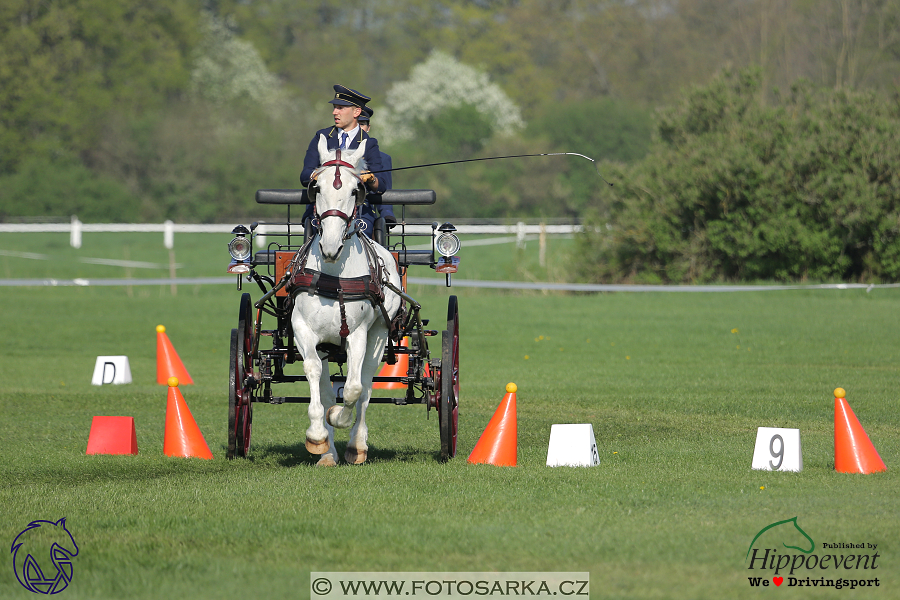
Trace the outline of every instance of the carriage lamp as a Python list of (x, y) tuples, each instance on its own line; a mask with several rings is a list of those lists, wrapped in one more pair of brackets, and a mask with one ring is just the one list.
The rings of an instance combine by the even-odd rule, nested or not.
[(250, 241), (245, 236), (251, 233), (244, 225), (237, 225), (232, 232), (236, 236), (228, 245), (229, 251), (234, 260), (239, 261), (246, 261), (250, 256), (252, 247)]
[(250, 266), (246, 261), (250, 258), (252, 250), (252, 242), (246, 237), (251, 231), (242, 225), (237, 225), (232, 232), (235, 236), (228, 244), (228, 250), (233, 259), (227, 269), (227, 273), (238, 274), (238, 290), (241, 286), (241, 275), (250, 271)]
[(441, 232), (436, 241), (435, 246), (441, 257), (437, 262), (435, 266), (436, 272), (445, 274), (447, 287), (451, 287), (451, 274), (458, 271), (459, 258), (454, 255), (459, 251), (461, 245), (460, 241), (455, 233), (456, 229), (451, 223), (445, 223), (437, 229)]
[(456, 229), (451, 223), (445, 223), (437, 229), (443, 233), (437, 238), (436, 247), (439, 253), (445, 257), (450, 257), (456, 254), (460, 248), (460, 240), (455, 234)]

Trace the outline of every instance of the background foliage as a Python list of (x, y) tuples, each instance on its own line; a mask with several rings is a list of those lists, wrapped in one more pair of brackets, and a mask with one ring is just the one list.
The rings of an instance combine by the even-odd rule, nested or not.
[[(294, 186), (309, 135), (330, 121), (326, 102), (336, 81), (373, 95), (374, 132), (397, 166), (488, 156), (542, 152), (577, 152), (616, 163), (606, 168), (609, 176), (654, 172), (645, 156), (659, 125), (656, 109), (673, 110), (684, 89), (707, 84), (717, 72), (756, 68), (754, 98), (760, 108), (783, 107), (798, 81), (811, 99), (829, 90), (846, 94), (845, 113), (889, 114), (900, 77), (900, 0), (599, 0), (465, 0), (297, 1), (275, 0), (10, 0), (0, 5), (0, 219), (43, 216), (94, 220), (217, 221), (271, 216), (252, 201), (255, 188)], [(570, 157), (479, 163), (396, 172), (394, 186), (435, 188), (442, 200), (429, 217), (582, 218), (587, 212), (602, 215), (603, 224), (626, 213), (615, 207), (635, 197), (601, 185), (589, 163)], [(753, 244), (726, 240), (740, 231), (711, 232), (709, 252), (732, 252), (730, 266), (697, 255), (687, 269), (654, 259), (583, 267), (584, 277), (640, 277), (670, 280), (755, 277), (889, 276), (896, 268), (872, 263), (888, 259), (891, 225), (854, 226), (850, 250), (817, 250), (804, 262), (767, 258), (772, 267), (744, 264), (742, 251), (759, 255)], [(831, 197), (854, 195), (873, 212), (860, 187), (839, 170), (831, 173)], [(413, 137), (390, 139), (391, 113), (413, 130)], [(744, 201), (765, 212), (758, 198), (780, 196), (778, 187), (751, 192)], [(680, 160), (660, 154), (683, 148), (674, 141), (655, 146), (653, 162)], [(850, 135), (842, 146), (861, 156), (869, 152)], [(442, 86), (427, 86), (417, 75), (423, 71)], [(814, 145), (821, 129), (800, 130)], [(426, 111), (413, 94), (437, 101)], [(725, 180), (701, 182), (707, 189), (726, 184)], [(808, 209), (786, 207), (803, 220)], [(883, 233), (865, 238), (864, 228)], [(703, 212), (700, 221), (719, 221)]]
[(760, 72), (756, 70), (725, 73), (708, 86), (693, 89), (676, 105), (659, 115), (659, 138), (646, 160), (618, 171), (623, 184), (605, 211), (592, 211), (587, 234), (581, 240), (581, 252), (589, 257), (580, 267), (587, 279), (683, 282), (769, 279), (782, 280), (896, 280), (900, 275), (900, 180), (894, 167), (900, 159), (900, 149), (892, 140), (900, 124), (900, 104), (880, 101), (873, 93), (856, 94), (845, 90), (821, 92), (802, 82), (769, 105), (760, 101)]

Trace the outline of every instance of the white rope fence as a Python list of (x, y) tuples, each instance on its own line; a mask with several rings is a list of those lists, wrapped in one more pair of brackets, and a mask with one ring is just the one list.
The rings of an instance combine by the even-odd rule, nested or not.
[[(82, 244), (82, 236), (86, 233), (163, 233), (163, 244), (168, 249), (174, 248), (174, 234), (179, 233), (203, 233), (230, 234), (235, 225), (228, 224), (176, 224), (169, 220), (156, 224), (127, 223), (123, 224), (95, 223), (83, 223), (74, 215), (69, 223), (0, 223), (0, 233), (69, 233), (71, 247), (80, 248)], [(528, 235), (571, 235), (583, 230), (582, 225), (566, 224), (527, 224), (521, 221), (514, 224), (467, 224), (457, 226), (457, 234), (494, 235), (515, 235), (517, 245), (522, 246)], [(254, 233), (259, 247), (265, 246), (267, 234), (285, 234), (288, 229), (284, 226), (260, 224)], [(428, 233), (432, 231), (431, 227), (419, 225), (413, 226), (407, 225), (406, 231), (417, 234)], [(299, 225), (291, 228), (292, 234), (303, 234)]]
[[(0, 233), (69, 233), (69, 246), (76, 248), (81, 248), (82, 235), (86, 233), (163, 233), (163, 246), (170, 250), (175, 247), (175, 233), (220, 233), (224, 235), (230, 234), (235, 225), (215, 224), (181, 224), (168, 221), (161, 223), (83, 223), (74, 215), (69, 223), (0, 223)], [(456, 229), (458, 235), (516, 235), (516, 245), (522, 249), (529, 236), (570, 235), (583, 231), (582, 225), (528, 224), (521, 221), (514, 224), (459, 225)], [(266, 234), (287, 234), (287, 227), (282, 225), (269, 225), (264, 223), (259, 225), (253, 233), (257, 248), (266, 247)], [(423, 225), (406, 225), (406, 232), (419, 234), (432, 232), (431, 226)], [(292, 234), (302, 235), (303, 231), (299, 225), (290, 228)]]

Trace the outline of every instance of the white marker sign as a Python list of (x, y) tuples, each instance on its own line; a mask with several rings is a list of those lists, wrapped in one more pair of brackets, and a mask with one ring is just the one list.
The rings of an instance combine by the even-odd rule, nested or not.
[(803, 466), (800, 435), (800, 429), (759, 427), (752, 462), (751, 469), (777, 471), (802, 471)]
[(595, 466), (599, 464), (599, 457), (592, 424), (552, 424), (551, 429), (546, 466)]
[(98, 356), (96, 360), (91, 385), (119, 384), (127, 384), (132, 382), (132, 377), (130, 369), (129, 361), (127, 356)]

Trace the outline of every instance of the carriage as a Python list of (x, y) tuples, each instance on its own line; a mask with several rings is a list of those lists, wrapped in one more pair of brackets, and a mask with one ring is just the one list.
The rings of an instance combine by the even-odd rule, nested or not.
[[(241, 291), (243, 282), (255, 282), (262, 294), (255, 302), (247, 292), (241, 294), (237, 327), (231, 331), (227, 458), (247, 457), (250, 447), (254, 403), (314, 403), (318, 398), (277, 394), (278, 384), (309, 382), (311, 397), (315, 392), (306, 363), (300, 374), (290, 372), (293, 364), (305, 361), (302, 350), (295, 341), (294, 297), (305, 257), (317, 236), (316, 226), (324, 220), (303, 224), (291, 221), (291, 212), (316, 203), (312, 190), (264, 190), (256, 191), (256, 203), (286, 207), (287, 221), (254, 223), (249, 229), (240, 224), (233, 230), (234, 238), (229, 244), (232, 261), (227, 272), (237, 274), (237, 288)], [(402, 300), (398, 312), (391, 319), (381, 364), (408, 364), (407, 372), (373, 376), (373, 384), (403, 384), (388, 397), (369, 395), (368, 402), (400, 405), (425, 404), (427, 418), (436, 409), (440, 435), (440, 459), (446, 461), (456, 455), (459, 389), (459, 321), (457, 297), (450, 295), (445, 326), (429, 329), (429, 319), (420, 318), (421, 305), (406, 292), (406, 271), (411, 265), (427, 266), (445, 275), (448, 288), (451, 284), (451, 274), (457, 271), (459, 242), (454, 225), (406, 221), (406, 206), (434, 204), (436, 197), (433, 190), (387, 190), (380, 201), (400, 208), (398, 222), (386, 223), (382, 217), (375, 221), (372, 242), (388, 251), (394, 259), (400, 286), (392, 285), (385, 275), (384, 284)], [(318, 379), (323, 395), (332, 391), (336, 410), (344, 400), (343, 388), (350, 373), (344, 375), (344, 365), (348, 363), (347, 337), (339, 343), (320, 343), (314, 347), (318, 357), (337, 367), (337, 373), (324, 372)], [(344, 280), (329, 287), (311, 270), (304, 282), (306, 292), (323, 296), (317, 300), (339, 305), (342, 324), (345, 317), (345, 295), (366, 305), (374, 274), (355, 290)], [(348, 217), (346, 239), (358, 233), (359, 223)], [(264, 235), (265, 249), (253, 252), (255, 237)], [(440, 347), (432, 349), (431, 338), (440, 338)]]

